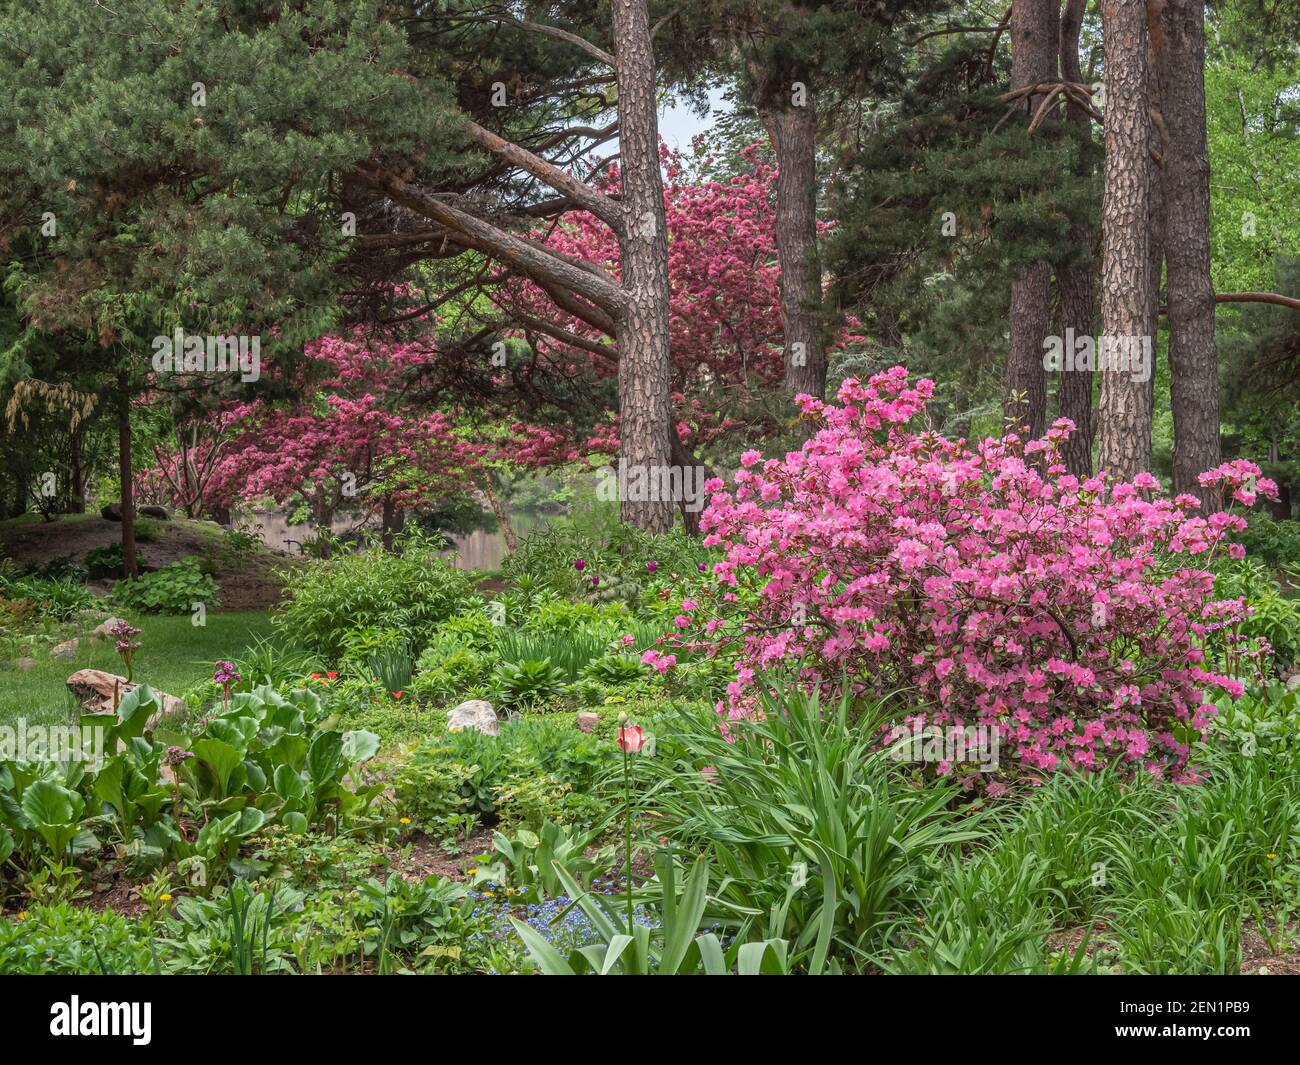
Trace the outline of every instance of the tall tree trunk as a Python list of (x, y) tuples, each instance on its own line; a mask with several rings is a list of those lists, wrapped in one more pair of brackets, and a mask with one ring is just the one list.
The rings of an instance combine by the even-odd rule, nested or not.
[(804, 392), (824, 400), (827, 374), (827, 357), (820, 329), (821, 271), (817, 240), (816, 199), (816, 109), (810, 88), (801, 104), (791, 103), (787, 86), (784, 107), (766, 109), (762, 117), (772, 143), (778, 167), (775, 234), (780, 268), (781, 313), (785, 343), (784, 388), (791, 397)]
[[(1033, 264), (1012, 280), (1009, 316), (1009, 341), (1005, 377), (1004, 412), (1012, 431), (1038, 437), (1045, 433), (1047, 409), (1046, 376), (1044, 365), (1044, 339), (1051, 330), (1051, 266), (1043, 260)], [(1012, 88), (1056, 80), (1058, 65), (1059, 0), (1016, 0), (1011, 9)], [(1026, 124), (1041, 103), (1042, 96), (1032, 95), (1026, 100)]]
[(395, 545), (397, 536), (405, 526), (406, 515), (404, 510), (397, 506), (391, 494), (386, 494), (382, 497), (381, 506), (381, 543), (385, 550), (392, 551)]
[[(1093, 227), (1086, 223), (1077, 223), (1069, 229), (1070, 244), (1077, 249), (1083, 249), (1088, 253), (1061, 269), (1057, 278), (1061, 336), (1093, 337), (1095, 328), (1094, 262), (1091, 253), (1094, 241)], [(1076, 431), (1065, 445), (1063, 457), (1068, 470), (1078, 477), (1088, 477), (1092, 472), (1093, 413), (1092, 409), (1093, 373), (1087, 368), (1061, 372), (1058, 389), (1059, 415), (1074, 422)], [(1087, 0), (1068, 0), (1061, 19), (1060, 48), (1060, 69), (1064, 80), (1080, 83), (1084, 80), (1079, 61), (1079, 35)], [(1091, 119), (1083, 109), (1072, 103), (1068, 107), (1068, 119), (1079, 132), (1083, 148), (1080, 161), (1080, 174), (1091, 174), (1094, 163), (1091, 149)]]
[(1169, 145), (1163, 172), (1171, 395), (1174, 435), (1173, 477), (1175, 491), (1200, 495), (1207, 508), (1218, 506), (1198, 485), (1197, 475), (1220, 464), (1218, 359), (1215, 338), (1214, 294), (1210, 274), (1209, 225), (1209, 180), (1204, 77), (1205, 47), (1204, 0), (1169, 0), (1162, 21), (1165, 31), (1165, 115)]
[(1162, 169), (1165, 165), (1164, 153), (1167, 147), (1164, 116), (1164, 37), (1159, 14), (1166, 0), (1146, 0), (1148, 102), (1152, 125), (1149, 132), (1151, 147), (1160, 154), (1159, 164), (1148, 153), (1146, 171), (1150, 191), (1148, 208), (1149, 228), (1147, 307), (1147, 333), (1151, 338), (1151, 373), (1145, 384), (1148, 406), (1154, 418), (1156, 370), (1159, 352), (1160, 293), (1165, 263), (1165, 208), (1162, 181)]
[(1152, 342), (1148, 326), (1150, 299), (1149, 181), (1148, 174), (1150, 117), (1148, 112), (1147, 29), (1144, 0), (1102, 0), (1105, 70), (1105, 150), (1102, 222), (1104, 244), (1101, 281), (1102, 334), (1097, 355), (1102, 368), (1098, 416), (1100, 435), (1099, 467), (1125, 480), (1149, 468), (1151, 452), (1151, 411), (1144, 382), (1117, 358), (1120, 338), (1134, 338), (1133, 343)]
[(497, 489), (492, 472), (487, 470), (484, 477), (483, 488), (504, 539), (508, 551), (512, 553), (517, 550), (518, 542), (517, 536), (509, 520), (509, 514)]
[(320, 558), (327, 559), (332, 556), (332, 546), (334, 507), (332, 498), (323, 485), (319, 485), (311, 498), (312, 519), (317, 533), (317, 548)]
[(84, 461), (85, 425), (80, 425), (70, 433), (70, 488), (69, 513), (80, 514), (85, 512), (86, 471)]
[(135, 518), (131, 442), (129, 374), (125, 371), (118, 374), (117, 385), (118, 417), (121, 532), (124, 576), (128, 579), (138, 576), (134, 522)]
[[(679, 508), (685, 531), (692, 536), (700, 535), (700, 522), (703, 506), (707, 497), (702, 491), (704, 482), (716, 476), (715, 472), (698, 458), (692, 449), (683, 442), (675, 424), (670, 435), (670, 446), (673, 465), (683, 471), (683, 486), (689, 486), (689, 490), (684, 490), (679, 501)], [(687, 470), (695, 474), (692, 480), (685, 477)]]
[(654, 61), (646, 0), (613, 0), (613, 29), (616, 48), (624, 232), (620, 236), (620, 260), (625, 298), (615, 326), (620, 355), (619, 373), (620, 461), (629, 472), (627, 484), (652, 489), (625, 494), (649, 495), (654, 498), (621, 500), (621, 520), (646, 532), (666, 532), (672, 525), (672, 503), (660, 489), (668, 482), (671, 418), (669, 387), (669, 297), (666, 223), (658, 148)]
[(30, 473), (24, 470), (18, 473), (15, 478), (15, 493), (8, 517), (19, 517), (26, 513), (30, 488)]

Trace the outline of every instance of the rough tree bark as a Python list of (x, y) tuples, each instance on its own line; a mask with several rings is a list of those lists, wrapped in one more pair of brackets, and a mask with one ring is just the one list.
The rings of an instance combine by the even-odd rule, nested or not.
[[(1105, 83), (1102, 292), (1101, 297), (1102, 335), (1098, 358), (1115, 355), (1106, 349), (1119, 338), (1148, 338), (1150, 268), (1148, 159), (1150, 123), (1146, 66), (1147, 32), (1145, 0), (1103, 0), (1101, 7), (1104, 39)], [(1099, 468), (1126, 480), (1149, 467), (1151, 450), (1151, 413), (1145, 383), (1135, 380), (1130, 368), (1102, 365), (1098, 417), (1100, 437)]]
[[(666, 223), (658, 148), (654, 61), (646, 0), (612, 0), (619, 105), (619, 127), (622, 170), (623, 232), (619, 235), (622, 281), (626, 294), (615, 328), (620, 354), (619, 369), (620, 463), (646, 471), (650, 485), (663, 484), (669, 468), (671, 413), (669, 386), (669, 300)], [(669, 499), (622, 499), (621, 520), (647, 532), (666, 532), (672, 525), (672, 505)]]
[[(1168, 0), (1163, 14), (1165, 119), (1168, 132), (1168, 150), (1163, 173), (1171, 394), (1174, 435), (1173, 477), (1175, 491), (1204, 495), (1197, 482), (1197, 475), (1220, 462), (1218, 358), (1215, 340), (1214, 295), (1210, 273), (1209, 224), (1209, 167), (1205, 105), (1204, 64), (1205, 47), (1204, 0)], [(1218, 500), (1202, 499), (1210, 507)]]
[(762, 114), (778, 166), (776, 198), (776, 240), (780, 270), (781, 309), (785, 344), (784, 388), (790, 397), (805, 392), (822, 400), (826, 394), (827, 358), (820, 327), (821, 269), (817, 241), (816, 199), (816, 104), (811, 88), (807, 88), (802, 105), (790, 102), (790, 87), (786, 86), (786, 106), (765, 109)]
[(1148, 108), (1151, 119), (1150, 146), (1160, 157), (1158, 162), (1148, 153), (1146, 171), (1149, 188), (1148, 215), (1149, 219), (1148, 282), (1145, 292), (1148, 301), (1146, 334), (1151, 337), (1151, 373), (1145, 384), (1148, 406), (1154, 418), (1156, 365), (1158, 360), (1160, 293), (1165, 263), (1165, 226), (1166, 218), (1162, 179), (1168, 140), (1164, 115), (1164, 82), (1165, 76), (1164, 37), (1160, 14), (1166, 0), (1146, 0)]
[[(1043, 343), (1051, 328), (1051, 266), (1039, 260), (1012, 280), (1009, 316), (1009, 345), (1005, 374), (1004, 413), (1011, 429), (1036, 438), (1046, 431), (1047, 398)], [(1056, 80), (1058, 65), (1059, 0), (1014, 0), (1010, 22), (1012, 46), (1012, 89)], [(1026, 125), (1043, 100), (1040, 95), (1026, 97)]]
[(131, 445), (130, 405), (131, 397), (128, 372), (120, 371), (117, 381), (117, 398), (121, 526), (121, 539), (123, 558), (123, 575), (128, 579), (138, 576), (134, 521), (135, 517)]
[[(1091, 250), (1094, 238), (1093, 227), (1086, 223), (1077, 223), (1069, 229), (1069, 240), (1074, 248), (1086, 250), (1090, 253), (1060, 269), (1057, 280), (1061, 336), (1093, 336), (1095, 325), (1095, 298)], [(1071, 474), (1085, 478), (1092, 473), (1093, 408), (1093, 375), (1089, 369), (1061, 373), (1058, 389), (1059, 415), (1074, 422), (1077, 429), (1065, 446), (1062, 457)], [(1079, 36), (1088, 0), (1068, 0), (1061, 18), (1060, 45), (1060, 68), (1064, 80), (1079, 83), (1083, 81), (1079, 60)], [(1085, 143), (1091, 143), (1091, 119), (1082, 108), (1071, 102), (1067, 110), (1068, 120), (1080, 130)], [(1085, 152), (1080, 165), (1084, 173), (1090, 172), (1093, 165), (1090, 152)]]

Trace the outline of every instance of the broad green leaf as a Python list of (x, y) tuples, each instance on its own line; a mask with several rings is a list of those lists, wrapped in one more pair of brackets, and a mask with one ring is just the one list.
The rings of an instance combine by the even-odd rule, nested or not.
[(306, 796), (308, 788), (307, 784), (298, 773), (288, 765), (281, 765), (276, 768), (273, 778), (274, 789), (279, 796), (287, 802), (301, 802)]
[(308, 770), (312, 780), (318, 785), (333, 780), (341, 764), (342, 754), (342, 736), (336, 732), (319, 734), (312, 743), (308, 755)]
[(240, 750), (225, 741), (205, 737), (194, 742), (192, 749), (196, 757), (210, 772), (217, 786), (219, 798), (229, 794), (231, 781), (236, 769), (242, 764), (243, 756)]
[(343, 734), (342, 753), (344, 760), (351, 764), (355, 764), (367, 761), (374, 757), (380, 746), (380, 739), (378, 735), (372, 732), (364, 730), (354, 730)]
[(292, 834), (301, 835), (305, 834), (308, 829), (308, 822), (306, 816), (300, 812), (289, 812), (281, 816), (280, 820), (286, 831)]
[(22, 809), (36, 826), (61, 826), (75, 824), (84, 808), (84, 802), (77, 793), (47, 780), (39, 780), (30, 785), (23, 794), (21, 802)]

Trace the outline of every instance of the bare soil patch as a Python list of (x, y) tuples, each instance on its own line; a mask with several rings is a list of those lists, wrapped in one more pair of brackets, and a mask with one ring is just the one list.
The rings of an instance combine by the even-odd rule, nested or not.
[[(222, 527), (214, 523), (173, 517), (171, 521), (149, 520), (158, 537), (137, 544), (145, 570), (153, 571), (187, 556), (213, 559), (222, 611), (249, 611), (269, 608), (280, 601), (282, 589), (272, 570), (289, 562), (288, 556), (260, 546), (237, 555), (223, 551)], [(26, 519), (0, 523), (0, 554), (7, 555), (22, 567), (40, 567), (61, 559), (83, 562), (88, 551), (120, 542), (121, 524), (94, 514), (57, 516), (50, 522)], [(88, 585), (96, 594), (105, 595), (112, 589), (113, 580), (96, 580)]]

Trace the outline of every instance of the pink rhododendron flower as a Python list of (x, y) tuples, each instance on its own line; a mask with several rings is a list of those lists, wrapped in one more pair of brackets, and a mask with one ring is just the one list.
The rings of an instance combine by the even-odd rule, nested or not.
[[(1081, 481), (1064, 470), (1059, 451), (1074, 427), (1062, 419), (1038, 442), (1012, 436), (969, 443), (912, 426), (934, 389), (897, 366), (866, 382), (849, 378), (838, 391), (839, 406), (802, 395), (797, 402), (819, 428), (799, 450), (776, 460), (747, 451), (732, 489), (716, 484), (701, 519), (706, 543), (726, 552), (712, 570), (726, 589), (704, 631), (738, 645), (737, 673), (719, 710), (730, 720), (743, 718), (754, 703), (756, 672), (802, 664), (801, 682), (831, 696), (847, 678), (858, 696), (884, 698), (901, 690), (932, 725), (986, 725), (999, 737), (1006, 765), (1034, 773), (1120, 766), (1170, 779), (1188, 778), (1186, 737), (1207, 727), (1212, 689), (1239, 695), (1239, 681), (1208, 665), (1259, 653), (1233, 634), (1249, 610), (1244, 600), (1217, 602), (1207, 561), (1230, 550), (1229, 537), (1246, 525), (1237, 514), (1200, 515), (1195, 497), (1158, 498), (1159, 482), (1147, 473), (1123, 484), (1102, 473)], [(1201, 476), (1201, 483), (1246, 504), (1277, 491), (1250, 462), (1235, 460)]]

